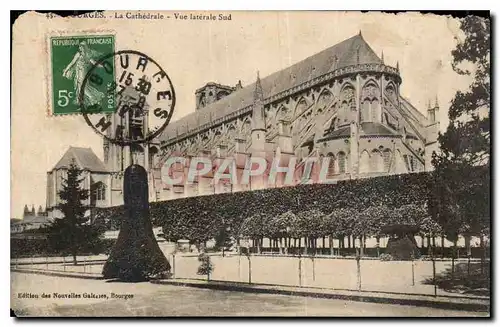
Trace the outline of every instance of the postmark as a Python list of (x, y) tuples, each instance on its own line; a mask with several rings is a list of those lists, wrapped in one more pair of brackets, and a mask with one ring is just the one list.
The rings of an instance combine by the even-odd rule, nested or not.
[[(51, 90), (49, 96), (51, 99), (52, 115), (57, 115), (80, 114), (80, 107), (78, 101), (78, 95), (84, 80), (86, 74), (100, 58), (106, 54), (115, 52), (115, 39), (114, 35), (108, 34), (97, 35), (96, 33), (89, 35), (83, 35), (51, 36), (49, 40), (51, 73)], [(88, 89), (85, 95), (89, 100), (98, 103), (106, 101), (102, 93), (94, 89), (92, 90)], [(107, 80), (105, 82), (114, 81), (115, 77), (114, 67), (110, 67), (110, 73), (106, 76)], [(111, 113), (115, 110), (115, 106), (111, 105), (103, 108), (103, 112)], [(101, 67), (98, 69), (105, 69)]]
[[(175, 105), (175, 93), (173, 85), (168, 75), (156, 61), (140, 51), (130, 50), (123, 50), (102, 56), (88, 71), (84, 77), (78, 97), (81, 112), (88, 125), (111, 143), (123, 145), (128, 145), (148, 142), (160, 134), (168, 124), (172, 116)], [(104, 95), (105, 101), (95, 101), (90, 95), (96, 91)], [(116, 79), (110, 80), (114, 73)]]

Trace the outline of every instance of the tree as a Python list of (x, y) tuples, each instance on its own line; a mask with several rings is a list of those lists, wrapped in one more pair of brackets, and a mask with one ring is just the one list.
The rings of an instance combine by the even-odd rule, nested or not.
[(77, 256), (78, 252), (93, 252), (100, 248), (100, 236), (103, 231), (99, 228), (91, 224), (89, 216), (84, 216), (90, 207), (84, 204), (89, 196), (89, 191), (81, 187), (84, 178), (79, 178), (83, 171), (78, 168), (73, 160), (67, 171), (67, 177), (63, 178), (62, 189), (58, 192), (61, 202), (57, 207), (63, 213), (63, 218), (55, 220), (49, 228), (48, 235), (49, 244), (55, 250), (64, 252), (68, 251), (73, 257), (73, 263), (77, 265)]
[(292, 229), (296, 222), (297, 216), (290, 210), (279, 215), (272, 217), (267, 225), (268, 235), (272, 239), (277, 239), (279, 247), (280, 253), (283, 253), (283, 237), (285, 240), (285, 252), (290, 246), (290, 237), (292, 233)]
[[(489, 200), (490, 196), (489, 185), (490, 147), (490, 20), (474, 16), (467, 16), (461, 20), (460, 27), (465, 36), (452, 52), (453, 59), (452, 66), (457, 74), (472, 76), (472, 82), (466, 91), (457, 91), (448, 112), (450, 123), (445, 133), (439, 135), (440, 153), (433, 153), (433, 164), (436, 169), (429, 199), (429, 211), (433, 218), (442, 226), (444, 234), (456, 244), (459, 233), (474, 234), (479, 235), (482, 239), (484, 232), (489, 230)], [(487, 173), (477, 179), (471, 177), (478, 171), (477, 166), (486, 167)]]
[(456, 167), (461, 165), (472, 166), (489, 164), (490, 144), (490, 20), (475, 16), (468, 16), (462, 20), (460, 28), (464, 32), (465, 37), (452, 52), (453, 59), (452, 66), (455, 72), (461, 75), (469, 75), (474, 79), (466, 91), (457, 91), (448, 113), (450, 121), (447, 131), (439, 137), (441, 154), (435, 158), (438, 166), (445, 167), (449, 165)]
[(225, 251), (226, 249), (230, 249), (233, 245), (233, 241), (231, 236), (231, 232), (230, 225), (223, 219), (222, 218), (222, 223), (220, 227), (218, 232), (215, 237), (215, 247), (219, 249), (222, 249), (222, 256), (225, 256)]
[(360, 239), (360, 255), (363, 256), (366, 245), (365, 243), (367, 237), (376, 236), (377, 240), (377, 252), (379, 252), (379, 237), (382, 226), (387, 223), (387, 221), (391, 212), (387, 206), (383, 205), (374, 205), (376, 206), (371, 206), (360, 212), (354, 216), (354, 220), (352, 223), (352, 234)]
[(263, 227), (267, 220), (267, 216), (263, 214), (255, 214), (245, 219), (240, 229), (240, 233), (242, 236), (251, 238), (253, 240), (253, 244), (257, 246), (257, 252), (260, 253), (262, 244), (262, 238), (267, 235)]
[(353, 230), (352, 227), (353, 224), (357, 215), (357, 211), (351, 208), (348, 207), (344, 208), (337, 208), (333, 209), (331, 213), (325, 217), (323, 225), (325, 231), (330, 237), (330, 252), (333, 256), (333, 243), (332, 239), (335, 237), (339, 239), (339, 244), (338, 255), (340, 255), (340, 248), (344, 248), (344, 240), (346, 235), (351, 235)]
[(301, 237), (305, 237), (305, 245), (304, 254), (307, 254), (307, 250), (309, 246), (313, 248), (313, 254), (316, 254), (316, 250), (317, 246), (316, 242), (318, 237), (322, 237), (326, 235), (325, 230), (322, 225), (324, 221), (323, 217), (324, 213), (316, 209), (311, 209), (297, 213), (297, 219), (298, 224), (295, 229)]

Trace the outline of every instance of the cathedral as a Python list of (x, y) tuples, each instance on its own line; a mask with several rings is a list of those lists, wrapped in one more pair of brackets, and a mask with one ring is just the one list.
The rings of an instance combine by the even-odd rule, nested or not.
[[(185, 197), (281, 186), (279, 179), (273, 184), (230, 185), (230, 183), (217, 185), (210, 183), (211, 175), (202, 176), (192, 184), (180, 183), (169, 185), (162, 182), (162, 174), (174, 174), (176, 169), (182, 171), (187, 167), (175, 167), (166, 173), (161, 165), (169, 156), (181, 156), (188, 158), (204, 156), (216, 163), (223, 158), (234, 158), (238, 172), (243, 168), (241, 163), (253, 156), (260, 156), (270, 160), (277, 157), (284, 160), (294, 156), (298, 163), (297, 170), (301, 169), (300, 164), (309, 158), (329, 158), (328, 178), (335, 180), (365, 178), (390, 174), (398, 174), (431, 170), (432, 152), (438, 150), (437, 139), (439, 128), (437, 99), (434, 104), (428, 103), (425, 116), (400, 94), (401, 76), (398, 63), (393, 67), (385, 64), (383, 54), (379, 57), (366, 42), (360, 33), (282, 70), (262, 78), (257, 75), (255, 84), (244, 86), (239, 82), (232, 86), (209, 83), (195, 91), (196, 111), (169, 124), (160, 136), (148, 144), (123, 147), (104, 141), (104, 162), (88, 153), (79, 155), (87, 158), (88, 183), (96, 206), (113, 206), (122, 204), (123, 169), (133, 162), (143, 165), (149, 173), (150, 201), (159, 201)], [(57, 202), (53, 191), (47, 197), (47, 208), (49, 212)], [(58, 187), (57, 177), (49, 177), (48, 192)], [(49, 174), (65, 169), (62, 163)]]

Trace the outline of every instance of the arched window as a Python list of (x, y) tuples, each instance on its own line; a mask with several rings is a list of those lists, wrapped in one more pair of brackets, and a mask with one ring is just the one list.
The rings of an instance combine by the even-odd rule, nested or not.
[(415, 160), (416, 161), (414, 157), (412, 156), (410, 156), (410, 171), (412, 172), (416, 171), (416, 164)]
[(308, 105), (305, 99), (301, 99), (298, 103), (295, 109), (295, 113), (294, 116), (297, 117), (301, 115), (306, 109)]
[(236, 129), (235, 129), (234, 125), (230, 125), (227, 130), (227, 134), (230, 139), (233, 139), (234, 138), (236, 133)]
[(371, 102), (369, 99), (365, 99), (362, 104), (361, 113), (361, 122), (367, 122), (371, 121), (372, 114), (371, 111)]
[(335, 156), (331, 153), (328, 153), (327, 156), (329, 160), (328, 167), (327, 177), (331, 177), (335, 175), (336, 173), (336, 160)]
[(92, 192), (91, 193), (91, 202), (94, 203), (96, 202), (94, 201), (99, 201), (106, 200), (106, 185), (102, 182), (98, 182), (94, 184), (93, 184), (91, 188)]
[(327, 90), (326, 90), (322, 92), (318, 99), (316, 107), (317, 108), (317, 112), (318, 114), (324, 111), (326, 107), (331, 101), (333, 97), (333, 95)]
[(396, 91), (393, 84), (390, 84), (386, 87), (385, 92), (387, 97), (391, 100), (393, 104), (396, 104), (397, 102), (397, 98)]
[(370, 164), (370, 170), (373, 172), (382, 172), (384, 168), (384, 160), (383, 162), (382, 154), (377, 150), (373, 150), (372, 152), (372, 156)]
[(249, 119), (246, 119), (243, 123), (241, 127), (241, 135), (246, 135), (250, 132), (251, 128), (251, 123)]
[(347, 163), (346, 156), (344, 152), (339, 152), (338, 155), (338, 169), (339, 173), (346, 173), (347, 171)]
[(349, 121), (348, 120), (349, 114), (349, 104), (347, 102), (343, 102), (341, 105), (340, 116), (344, 118), (340, 118), (345, 122)]
[(410, 172), (412, 171), (411, 168), (409, 156), (405, 154), (404, 156), (403, 154), (403, 159), (405, 164), (406, 170), (406, 171)]
[(203, 94), (200, 98), (199, 103), (199, 107), (201, 108), (206, 106), (206, 100), (204, 95)]
[(359, 169), (360, 173), (366, 173), (370, 171), (370, 158), (369, 153), (365, 150), (361, 153), (360, 160), (360, 164)]
[(385, 149), (382, 154), (383, 155), (384, 167), (384, 172), (389, 172), (391, 168), (392, 160), (392, 154), (391, 150), (387, 149)]
[(288, 120), (288, 111), (287, 107), (286, 107), (282, 105), (277, 111), (276, 113), (276, 117), (275, 119), (277, 123), (280, 120)]
[(349, 117), (349, 114), (350, 110), (356, 108), (356, 104), (354, 88), (351, 86), (346, 86), (342, 91), (341, 95), (341, 99), (342, 103), (341, 112), (343, 116), (343, 120), (344, 122), (348, 121)]
[(396, 150), (395, 159), (395, 168), (396, 172), (400, 173), (404, 173), (407, 172), (405, 168), (405, 165), (403, 156), (400, 151), (401, 150)]
[(381, 122), (381, 110), (379, 102), (377, 99), (373, 99), (371, 102), (371, 106), (370, 111), (372, 115), (372, 121), (375, 122)]

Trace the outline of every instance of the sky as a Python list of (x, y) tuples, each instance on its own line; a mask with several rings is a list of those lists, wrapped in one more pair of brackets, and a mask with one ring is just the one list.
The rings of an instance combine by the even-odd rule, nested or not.
[(457, 75), (451, 68), (451, 52), (462, 37), (458, 20), (448, 16), (424, 15), (417, 13), (395, 14), (317, 11), (297, 12), (238, 12), (231, 12), (231, 21), (210, 21), (176, 20), (173, 12), (163, 12), (171, 18), (159, 21), (116, 19), (114, 12), (105, 12), (106, 19), (78, 18), (46, 18), (43, 14), (28, 13), (18, 18), (13, 29), (11, 144), (11, 218), (21, 218), (24, 204), (45, 207), (46, 175), (70, 146), (89, 147), (102, 159), (102, 140), (79, 115), (54, 117), (50, 113), (48, 90), (50, 64), (47, 48), (48, 35), (116, 32), (116, 50), (130, 49), (142, 51), (159, 63), (171, 78), (177, 97), (172, 120), (176, 120), (195, 110), (195, 90), (210, 81), (233, 86), (240, 80), (244, 86), (254, 82), (258, 70), (262, 78), (361, 32), (365, 40), (380, 57), (383, 50), (385, 64), (395, 67), (398, 61), (402, 78), (401, 94), (426, 115), (427, 102), (438, 100), (440, 107), (439, 118), (443, 132), (448, 124), (447, 113), (450, 102), (457, 90), (464, 89), (470, 84), (470, 77)]

